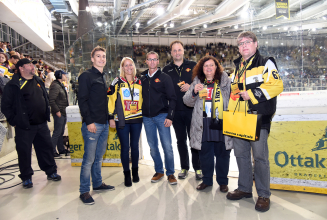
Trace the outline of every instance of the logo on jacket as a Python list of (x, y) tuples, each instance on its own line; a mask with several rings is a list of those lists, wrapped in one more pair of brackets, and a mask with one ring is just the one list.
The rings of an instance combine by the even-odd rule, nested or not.
[(189, 68), (186, 69), (187, 73), (188, 72), (192, 70)]
[(158, 78), (154, 80), (156, 83), (160, 82), (159, 78)]
[(255, 77), (253, 78), (255, 82), (259, 82), (258, 77)]
[(258, 97), (259, 99), (262, 95), (262, 92), (258, 90), (254, 90), (254, 95)]
[(126, 89), (126, 90), (123, 91), (124, 98), (125, 97), (129, 97), (130, 95), (130, 91)]
[(41, 87), (40, 84), (37, 84), (38, 87)]

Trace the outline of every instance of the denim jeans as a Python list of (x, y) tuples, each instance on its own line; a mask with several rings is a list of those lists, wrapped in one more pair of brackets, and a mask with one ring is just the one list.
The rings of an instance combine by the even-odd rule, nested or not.
[[(228, 185), (228, 177), (227, 177), (229, 169), (230, 155), (231, 150), (226, 150), (225, 143), (220, 141), (221, 142), (202, 142), (201, 150), (199, 152), (200, 159), (203, 176), (203, 182), (207, 185), (213, 185), (213, 179), (214, 167), (216, 170), (216, 180), (219, 185)], [(216, 166), (215, 164), (214, 157), (216, 157)]]
[(90, 191), (90, 175), (92, 178), (92, 182), (93, 188), (99, 187), (102, 183), (101, 169), (103, 156), (106, 150), (108, 137), (109, 128), (109, 124), (101, 124), (95, 123), (97, 129), (96, 133), (92, 133), (88, 131), (86, 123), (83, 123), (81, 129), (84, 141), (84, 152), (81, 170), (80, 177), (80, 193), (82, 194)]
[(238, 188), (241, 191), (250, 193), (252, 192), (253, 180), (252, 168), (251, 155), (251, 146), (252, 148), (253, 156), (255, 161), (254, 168), (255, 184), (258, 196), (269, 198), (271, 194), (270, 189), (270, 169), (268, 155), (269, 155), (267, 142), (268, 136), (268, 130), (262, 128), (260, 132), (260, 137), (258, 141), (249, 141), (237, 138), (233, 138), (234, 147), (234, 151), (238, 166), (239, 171)]
[(53, 115), (54, 123), (54, 129), (51, 140), (52, 140), (53, 150), (54, 153), (56, 153), (56, 145), (59, 153), (64, 151), (65, 150), (63, 142), (63, 136), (65, 129), (66, 121), (66, 117), (62, 115), (59, 118), (57, 115)]
[(158, 130), (161, 143), (164, 152), (166, 172), (166, 176), (171, 175), (175, 173), (174, 166), (174, 158), (170, 131), (170, 127), (165, 127), (164, 122), (167, 116), (167, 113), (162, 113), (157, 116), (153, 117), (143, 117), (143, 121), (146, 133), (148, 143), (150, 147), (150, 153), (154, 161), (155, 167), (155, 171), (158, 173), (164, 173), (163, 164), (159, 150), (158, 146), (158, 142), (157, 131)]
[(129, 171), (130, 170), (129, 165), (129, 148), (131, 148), (132, 168), (137, 168), (138, 166), (139, 154), (139, 140), (142, 127), (142, 123), (126, 123), (124, 128), (122, 129), (119, 128), (119, 122), (116, 122), (117, 134), (119, 138), (121, 146), (121, 161), (123, 166), (123, 170), (125, 171)]

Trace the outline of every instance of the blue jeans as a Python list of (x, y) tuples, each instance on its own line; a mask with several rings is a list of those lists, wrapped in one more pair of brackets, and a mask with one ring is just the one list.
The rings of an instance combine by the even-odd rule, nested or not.
[(168, 114), (167, 113), (163, 113), (151, 118), (149, 117), (143, 117), (143, 121), (146, 133), (148, 143), (150, 147), (150, 153), (154, 161), (155, 167), (155, 172), (164, 174), (163, 164), (159, 150), (158, 146), (158, 142), (157, 131), (158, 130), (160, 138), (161, 143), (163, 148), (165, 160), (166, 176), (174, 174), (175, 170), (174, 169), (174, 158), (170, 131), (170, 127), (165, 127), (164, 122)]
[(129, 171), (130, 170), (129, 165), (129, 148), (131, 147), (132, 168), (137, 168), (138, 166), (139, 154), (139, 140), (142, 127), (142, 123), (129, 123), (131, 124), (126, 123), (124, 128), (122, 129), (119, 128), (119, 122), (116, 122), (117, 134), (119, 138), (121, 146), (121, 161), (123, 166), (123, 170), (125, 171)]
[(65, 130), (66, 120), (66, 116), (61, 115), (61, 117), (56, 116), (58, 115), (53, 115), (54, 123), (54, 129), (51, 140), (52, 140), (53, 150), (55, 154), (56, 152), (56, 145), (59, 153), (60, 153), (64, 151), (65, 149), (63, 142), (63, 135)]
[[(225, 143), (223, 142), (202, 142), (201, 150), (199, 152), (200, 160), (203, 176), (203, 182), (207, 185), (213, 185), (213, 176), (214, 168), (216, 168), (216, 180), (219, 185), (228, 185), (228, 177), (227, 177), (229, 169), (230, 155), (231, 150), (226, 150)], [(216, 164), (215, 166), (214, 155), (216, 158)]]
[(238, 166), (239, 171), (238, 188), (241, 191), (251, 193), (253, 184), (252, 164), (251, 159), (251, 146), (252, 148), (253, 156), (255, 161), (254, 168), (255, 184), (258, 195), (262, 197), (269, 198), (271, 194), (270, 189), (270, 169), (268, 156), (269, 156), (267, 140), (268, 138), (268, 130), (262, 128), (260, 132), (260, 137), (258, 141), (249, 141), (237, 138), (233, 138), (234, 147), (234, 151)]
[(84, 152), (81, 170), (80, 177), (80, 193), (82, 194), (90, 191), (90, 176), (92, 176), (92, 182), (93, 188), (99, 187), (102, 183), (101, 169), (103, 156), (106, 150), (108, 137), (109, 128), (109, 124), (101, 124), (95, 123), (97, 129), (96, 133), (92, 133), (88, 131), (86, 123), (83, 123), (81, 129), (84, 141)]

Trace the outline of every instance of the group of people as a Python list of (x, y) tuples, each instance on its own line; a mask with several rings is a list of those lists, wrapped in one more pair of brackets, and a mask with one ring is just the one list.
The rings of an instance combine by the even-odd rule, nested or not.
[[(78, 99), (81, 115), (83, 119), (82, 130), (84, 141), (84, 152), (80, 178), (80, 199), (86, 204), (94, 204), (94, 200), (90, 194), (90, 176), (92, 176), (93, 190), (114, 190), (115, 188), (102, 182), (101, 171), (101, 161), (106, 148), (109, 127), (116, 128), (121, 145), (121, 160), (123, 168), (125, 186), (129, 187), (140, 180), (138, 173), (139, 146), (138, 145), (143, 122), (151, 156), (153, 156), (155, 173), (151, 179), (152, 184), (158, 182), (166, 175), (169, 184), (176, 185), (177, 181), (175, 176), (174, 155), (170, 130), (171, 125), (174, 127), (181, 166), (181, 171), (178, 175), (179, 180), (187, 178), (190, 167), (187, 139), (190, 141), (192, 164), (195, 174), (195, 179), (203, 181), (195, 188), (200, 191), (213, 185), (213, 173), (216, 168), (216, 179), (222, 192), (228, 193), (226, 199), (235, 200), (252, 197), (253, 178), (251, 152), (254, 160), (254, 173), (256, 189), (259, 196), (255, 206), (257, 211), (268, 211), (270, 206), (270, 173), (267, 142), (271, 121), (276, 109), (276, 98), (283, 90), (283, 83), (279, 75), (276, 63), (273, 57), (262, 57), (258, 50), (258, 40), (253, 32), (242, 32), (237, 39), (240, 57), (234, 61), (236, 68), (231, 77), (226, 74), (217, 59), (212, 56), (205, 56), (197, 63), (185, 59), (182, 41), (173, 41), (170, 46), (172, 61), (162, 69), (158, 67), (159, 63), (159, 55), (153, 51), (146, 53), (146, 62), (148, 69), (142, 73), (140, 78), (136, 77), (136, 68), (133, 59), (126, 57), (122, 59), (120, 66), (120, 76), (114, 79), (108, 88), (106, 84), (103, 69), (106, 64), (106, 50), (98, 46), (91, 53), (92, 68), (79, 75), (79, 91)], [(263, 115), (259, 141), (250, 141), (225, 135), (222, 133), (223, 112), (227, 110), (234, 111), (239, 101), (241, 106), (238, 110), (242, 112), (252, 111)], [(228, 173), (231, 148), (234, 150), (239, 170), (238, 188), (233, 191), (228, 192)], [(158, 145), (158, 132), (164, 155), (165, 171)], [(131, 149), (131, 169), (129, 163), (129, 149)]]
[[(234, 200), (252, 197), (253, 178), (251, 152), (254, 160), (254, 173), (256, 189), (259, 197), (254, 208), (259, 211), (268, 211), (270, 206), (270, 173), (267, 142), (272, 118), (276, 110), (276, 98), (284, 89), (274, 58), (261, 56), (258, 50), (258, 40), (253, 32), (242, 32), (237, 39), (240, 57), (233, 61), (236, 67), (233, 74), (229, 77), (217, 59), (212, 56), (205, 56), (196, 63), (184, 58), (184, 50), (182, 41), (173, 41), (170, 45), (172, 61), (163, 68), (159, 68), (159, 55), (153, 51), (148, 52), (146, 56), (147, 70), (141, 73), (141, 77), (136, 77), (136, 69), (134, 60), (128, 57), (123, 58), (120, 65), (120, 76), (114, 79), (108, 88), (104, 71), (106, 63), (106, 50), (98, 45), (91, 53), (92, 68), (85, 71), (78, 78), (79, 85), (78, 102), (82, 119), (81, 131), (84, 141), (84, 152), (80, 175), (80, 198), (84, 204), (95, 204), (90, 194), (91, 178), (93, 190), (115, 190), (114, 186), (107, 185), (102, 180), (101, 167), (108, 140), (109, 127), (116, 128), (121, 145), (121, 160), (123, 168), (125, 186), (129, 187), (140, 181), (138, 164), (139, 156), (139, 139), (143, 123), (152, 159), (154, 160), (155, 173), (151, 179), (152, 184), (158, 182), (166, 175), (169, 184), (176, 185), (174, 158), (170, 129), (173, 125), (176, 136), (181, 168), (178, 179), (186, 179), (189, 173), (191, 158), (196, 180), (203, 180), (195, 189), (201, 191), (213, 185), (213, 174), (216, 169), (216, 178), (220, 191), (227, 194), (227, 199)], [(31, 148), (33, 143), (40, 168), (46, 173), (49, 180), (59, 181), (62, 177), (57, 174), (57, 168), (54, 158), (57, 145), (60, 154), (64, 127), (66, 120), (65, 108), (69, 105), (64, 85), (65, 73), (58, 69), (54, 74), (55, 79), (48, 87), (35, 73), (35, 68), (29, 59), (21, 59), (15, 65), (17, 72), (4, 88), (1, 109), (10, 125), (14, 126), (16, 134), (15, 139), (19, 162), (20, 174), (24, 188), (32, 188)], [(238, 111), (245, 112), (251, 111), (263, 115), (259, 141), (250, 141), (225, 135), (222, 131), (224, 110), (234, 111), (239, 103)], [(231, 149), (234, 149), (239, 171), (238, 188), (228, 193), (228, 175)], [(55, 130), (52, 139), (47, 123), (50, 119), (50, 112), (52, 112)], [(164, 152), (164, 164), (160, 154), (157, 132)], [(132, 166), (129, 165), (129, 149), (131, 149)], [(191, 146), (191, 157), (187, 144), (188, 138)]]

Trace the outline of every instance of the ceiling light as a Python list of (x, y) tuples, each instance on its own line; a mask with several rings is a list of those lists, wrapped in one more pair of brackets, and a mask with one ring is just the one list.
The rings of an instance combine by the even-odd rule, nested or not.
[(267, 26), (263, 26), (263, 28), (261, 29), (266, 30), (267, 28)]
[(205, 24), (204, 23), (203, 28), (207, 28), (207, 24)]
[(165, 10), (161, 7), (157, 9), (157, 14), (160, 15), (164, 14)]
[(167, 27), (167, 23), (166, 24), (165, 22), (164, 27)]
[(100, 27), (102, 27), (103, 24), (101, 22), (97, 22), (97, 25)]
[(316, 31), (316, 28), (312, 28), (312, 31)]
[(172, 28), (174, 27), (174, 23), (172, 22), (171, 21), (169, 26)]
[(325, 20), (326, 20), (326, 17), (325, 16), (321, 17)]
[(193, 14), (197, 15), (195, 14), (198, 14), (196, 10), (195, 11), (194, 9)]
[(92, 12), (97, 13), (99, 10), (100, 9), (96, 6), (92, 6), (91, 8)]
[(235, 24), (234, 29), (238, 29), (238, 25), (236, 25)]
[(264, 42), (267, 44), (268, 44), (268, 41)]
[(283, 43), (280, 44), (283, 45)]
[(109, 24), (106, 22), (103, 24), (106, 26)]
[(185, 15), (189, 15), (189, 10), (188, 9), (184, 11), (183, 14)]
[(138, 22), (134, 25), (138, 28), (140, 25), (140, 23)]
[(300, 29), (298, 27), (294, 27), (294, 31), (298, 31)]
[(90, 12), (90, 7), (87, 6), (86, 9), (87, 12)]
[(288, 30), (288, 27), (285, 27), (282, 29), (287, 30)]

